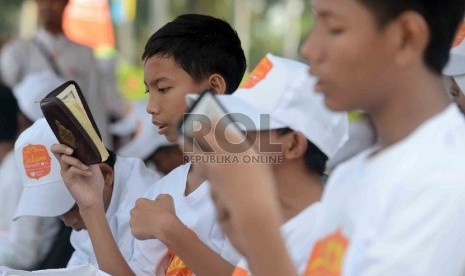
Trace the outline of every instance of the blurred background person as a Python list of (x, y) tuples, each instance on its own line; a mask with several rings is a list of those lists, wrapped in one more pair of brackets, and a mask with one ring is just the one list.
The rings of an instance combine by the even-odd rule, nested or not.
[[(44, 116), (40, 110), (39, 100), (65, 81), (57, 76), (52, 72), (46, 70), (28, 75), (15, 86), (12, 93), (8, 88), (3, 88), (0, 93), (0, 140), (0, 157), (4, 156), (0, 169), (0, 220), (0, 264), (13, 268), (26, 270), (64, 267), (67, 261), (62, 260), (70, 256), (69, 232), (57, 218), (25, 217), (13, 222), (12, 219), (16, 210), (23, 188), (23, 184), (15, 162), (14, 152), (11, 146), (19, 135), (35, 121)], [(60, 240), (62, 236), (67, 237), (64, 244)], [(59, 249), (60, 254), (54, 254), (55, 247)]]
[(107, 134), (108, 120), (106, 111), (104, 107), (105, 103), (103, 93), (99, 91), (99, 70), (91, 49), (70, 40), (65, 36), (63, 29), (63, 15), (69, 0), (35, 0), (38, 12), (38, 29), (36, 35), (29, 39), (14, 39), (10, 41), (3, 47), (0, 58), (0, 72), (1, 78), (7, 86), (13, 87), (21, 81), (30, 73), (37, 72), (46, 69), (53, 71), (56, 75), (68, 79), (73, 79), (78, 83), (84, 94), (102, 135), (105, 144), (111, 147), (111, 140)]

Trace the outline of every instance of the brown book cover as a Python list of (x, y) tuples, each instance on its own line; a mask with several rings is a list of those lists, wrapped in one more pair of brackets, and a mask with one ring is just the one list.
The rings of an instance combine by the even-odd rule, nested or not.
[(68, 81), (63, 84), (54, 90), (41, 100), (40, 105), (44, 116), (59, 142), (68, 146), (74, 149), (73, 156), (82, 162), (87, 165), (95, 164), (103, 162), (108, 158), (109, 154), (102, 142), (100, 133), (78, 84), (74, 81)]

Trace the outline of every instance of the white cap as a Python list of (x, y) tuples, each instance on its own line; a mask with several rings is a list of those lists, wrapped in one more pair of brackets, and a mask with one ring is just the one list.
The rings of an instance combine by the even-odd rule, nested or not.
[(443, 75), (448, 76), (453, 78), (459, 87), (463, 94), (465, 91), (465, 23), (463, 23), (460, 28), (451, 50), (449, 60), (446, 66), (443, 70)]
[(352, 157), (358, 153), (374, 145), (377, 139), (375, 131), (369, 119), (366, 115), (362, 115), (362, 117), (356, 120), (349, 123), (349, 139), (333, 158), (329, 159), (327, 163), (327, 169), (330, 170), (334, 169), (336, 166)]
[(165, 146), (173, 145), (176, 143), (172, 143), (167, 140), (164, 135), (160, 135), (157, 131), (157, 128), (152, 124), (151, 117), (146, 111), (147, 101), (140, 101), (135, 103), (134, 104), (131, 113), (119, 123), (113, 124), (111, 128), (113, 133), (126, 133), (130, 129), (134, 136), (132, 140), (119, 149), (117, 155), (125, 157), (136, 157), (144, 160), (152, 154), (158, 149)]
[(20, 110), (30, 120), (34, 122), (38, 119), (43, 117), (43, 114), (40, 108), (40, 101), (48, 94), (67, 80), (58, 77), (54, 72), (47, 70), (29, 74), (18, 84), (13, 89), (14, 95), (17, 99)]
[[(348, 117), (346, 112), (333, 112), (324, 105), (324, 96), (313, 91), (316, 80), (309, 73), (309, 67), (303, 63), (267, 54), (254, 69), (244, 84), (235, 92), (231, 95), (221, 95), (217, 97), (228, 112), (243, 114), (253, 121), (253, 125), (242, 127), (248, 130), (266, 130), (283, 128), (287, 127), (300, 132), (330, 158), (338, 151), (348, 139)], [(270, 122), (263, 125), (260, 120), (262, 114), (270, 114)], [(191, 101), (195, 97), (189, 96), (187, 101)]]
[(71, 209), (75, 202), (71, 195), (67, 189), (60, 174), (60, 166), (58, 161), (50, 150), (51, 145), (58, 142), (47, 122), (43, 117), (37, 121), (20, 135), (15, 144), (15, 157), (18, 169), (24, 186), (16, 212), (13, 221), (22, 216), (29, 216), (52, 217), (62, 215)]

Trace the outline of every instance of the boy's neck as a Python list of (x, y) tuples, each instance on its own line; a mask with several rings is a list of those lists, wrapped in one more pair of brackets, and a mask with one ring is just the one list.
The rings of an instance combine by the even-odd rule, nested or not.
[(308, 206), (320, 200), (323, 191), (323, 187), (321, 177), (315, 173), (308, 170), (303, 164), (295, 165), (287, 164), (289, 165), (282, 164), (280, 168), (273, 169), (277, 185), (278, 196), (284, 221), (285, 222), (294, 217)]
[(390, 95), (382, 100), (376, 108), (368, 111), (372, 118), (377, 132), (380, 145), (385, 148), (402, 140), (411, 134), (414, 130), (425, 122), (445, 109), (450, 102), (445, 90), (441, 77), (428, 71), (415, 76), (405, 77), (395, 91), (390, 91)]
[(203, 177), (201, 177), (196, 168), (197, 166), (194, 164), (192, 164), (189, 170), (188, 177), (187, 175), (187, 180), (185, 192), (185, 196), (189, 195), (197, 189), (206, 179)]

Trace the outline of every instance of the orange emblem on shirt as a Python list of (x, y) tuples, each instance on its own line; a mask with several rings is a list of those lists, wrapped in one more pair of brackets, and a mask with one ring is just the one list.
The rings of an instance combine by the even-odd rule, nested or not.
[(41, 145), (29, 145), (24, 147), (22, 152), (23, 158), (23, 163), (26, 173), (27, 177), (34, 179), (38, 179), (49, 174), (51, 170), (51, 159), (49, 154), (45, 146)]
[(247, 276), (249, 275), (247, 271), (240, 267), (236, 267), (234, 271), (233, 272), (232, 276)]
[(242, 88), (249, 89), (253, 87), (266, 77), (266, 76), (273, 66), (272, 62), (266, 57), (264, 57), (255, 68), (245, 82), (242, 87)]
[(308, 263), (307, 268), (305, 274), (307, 276), (336, 276), (341, 275), (342, 265), (344, 256), (347, 249), (348, 244), (348, 240), (339, 230), (322, 239), (316, 243)]
[(454, 47), (460, 45), (465, 38), (465, 23), (462, 23), (462, 24), (459, 29), (454, 41), (453, 46)]
[(187, 266), (178, 256), (171, 252), (170, 251), (171, 259), (171, 260), (165, 274), (167, 276), (192, 276), (194, 275)]

